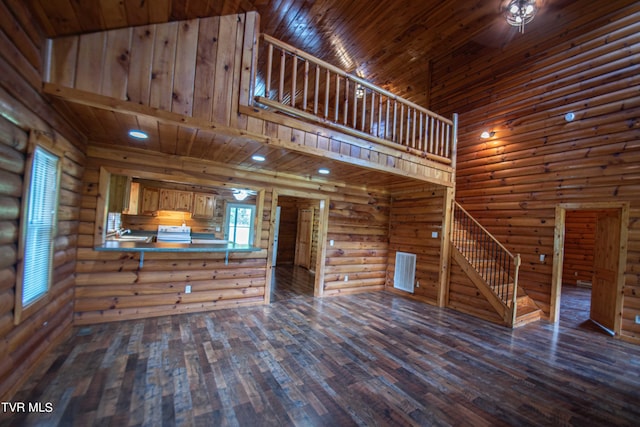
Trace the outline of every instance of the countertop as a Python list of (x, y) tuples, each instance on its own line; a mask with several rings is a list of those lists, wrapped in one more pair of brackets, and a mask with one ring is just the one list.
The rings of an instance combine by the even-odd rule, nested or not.
[(107, 240), (101, 245), (95, 246), (94, 249), (98, 251), (144, 252), (247, 252), (260, 251), (260, 248), (244, 244), (226, 243), (209, 243), (205, 244), (158, 242), (146, 243), (142, 242)]

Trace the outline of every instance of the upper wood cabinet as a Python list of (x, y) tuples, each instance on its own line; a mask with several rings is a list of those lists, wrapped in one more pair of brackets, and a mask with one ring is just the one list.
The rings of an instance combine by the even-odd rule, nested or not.
[(127, 176), (117, 175), (112, 174), (110, 178), (108, 208), (108, 212), (116, 212), (120, 213), (124, 210), (128, 208), (130, 191), (131, 178)]
[(195, 193), (194, 196), (192, 215), (193, 218), (211, 219), (214, 217), (215, 205), (215, 199), (213, 195), (204, 193)]
[(155, 213), (159, 208), (160, 190), (156, 188), (144, 187), (142, 191), (142, 202), (140, 207), (139, 212), (144, 215), (151, 215)]
[(160, 189), (159, 210), (165, 210), (178, 211), (191, 212), (193, 193), (185, 191), (166, 189)]

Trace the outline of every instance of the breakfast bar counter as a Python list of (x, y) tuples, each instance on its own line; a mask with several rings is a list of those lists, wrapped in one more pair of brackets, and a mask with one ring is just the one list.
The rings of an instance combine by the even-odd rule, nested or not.
[(232, 242), (222, 243), (184, 243), (162, 242), (121, 241), (117, 240), (107, 240), (102, 244), (94, 247), (94, 250), (99, 251), (124, 252), (140, 252), (140, 269), (143, 265), (145, 252), (194, 252), (207, 253), (216, 252), (225, 253), (225, 263), (228, 263), (228, 256), (230, 252), (253, 252), (260, 251), (260, 248), (244, 244), (237, 244)]

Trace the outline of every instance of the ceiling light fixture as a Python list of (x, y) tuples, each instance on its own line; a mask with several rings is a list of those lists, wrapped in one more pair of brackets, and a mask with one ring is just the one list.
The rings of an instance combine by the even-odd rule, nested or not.
[(326, 168), (320, 168), (318, 171), (318, 173), (325, 175), (328, 175), (330, 172), (330, 170)]
[(241, 201), (245, 200), (248, 196), (249, 194), (247, 190), (243, 189), (234, 189), (233, 191), (233, 195), (236, 200)]
[(518, 27), (519, 32), (523, 34), (525, 24), (531, 22), (536, 14), (537, 10), (536, 0), (510, 0), (505, 9), (505, 16), (508, 23), (513, 26)]
[(484, 131), (480, 136), (482, 137), (480, 138), (487, 139), (493, 137), (495, 135), (495, 131), (491, 131), (491, 132), (488, 131)]
[(257, 155), (253, 155), (252, 158), (253, 160), (258, 162), (262, 162), (266, 160), (266, 157), (261, 155), (255, 154)]
[(130, 130), (129, 133), (130, 136), (137, 139), (146, 139), (148, 138), (148, 134), (147, 133), (140, 130)]

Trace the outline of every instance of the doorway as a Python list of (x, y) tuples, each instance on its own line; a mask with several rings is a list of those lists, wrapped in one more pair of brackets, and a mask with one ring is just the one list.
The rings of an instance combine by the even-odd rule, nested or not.
[(272, 263), (272, 283), (270, 295), (270, 300), (276, 301), (284, 299), (289, 299), (297, 295), (316, 296), (321, 296), (323, 283), (325, 251), (325, 242), (327, 233), (328, 213), (329, 200), (322, 197), (315, 198), (312, 194), (302, 194), (298, 192), (282, 190), (274, 194), (274, 209), (271, 229), (273, 241), (270, 246)]
[[(557, 206), (554, 239), (554, 257), (551, 302), (551, 320), (559, 323), (562, 288), (563, 283), (569, 286), (592, 286), (588, 301), (582, 304), (584, 310), (588, 310), (588, 319), (613, 335), (619, 334), (621, 325), (622, 289), (626, 264), (626, 240), (628, 225), (629, 203), (587, 203), (583, 204), (567, 204)], [(584, 290), (565, 288), (571, 291), (571, 295), (586, 295)]]

